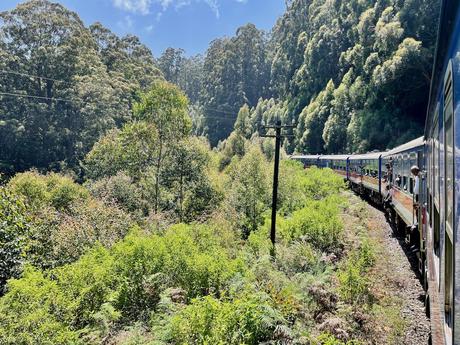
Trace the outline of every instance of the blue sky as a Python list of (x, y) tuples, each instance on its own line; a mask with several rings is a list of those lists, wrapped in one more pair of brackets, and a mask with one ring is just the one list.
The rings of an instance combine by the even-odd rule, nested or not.
[[(170, 46), (185, 49), (187, 55), (205, 52), (209, 44), (213, 39), (224, 36), (232, 36), (238, 27), (249, 22), (254, 23), (259, 29), (270, 30), (278, 17), (285, 11), (285, 0), (280, 0), (56, 0), (68, 8), (77, 12), (87, 26), (98, 21), (119, 35), (130, 33), (137, 35), (153, 52), (157, 58), (164, 49)], [(0, 11), (12, 9), (19, 3), (24, 1), (12, 0), (0, 0)]]

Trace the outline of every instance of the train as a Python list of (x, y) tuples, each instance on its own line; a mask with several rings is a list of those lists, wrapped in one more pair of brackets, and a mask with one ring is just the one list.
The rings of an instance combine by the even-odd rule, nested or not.
[(294, 155), (290, 158), (303, 162), (305, 169), (314, 166), (321, 168), (330, 168), (343, 177), (352, 189), (385, 208), (391, 221), (397, 230), (402, 232), (407, 243), (416, 252), (418, 260), (418, 268), (425, 290), (425, 306), (430, 317), (431, 329), (430, 343), (435, 344), (460, 344), (460, 176), (460, 0), (444, 0), (441, 4), (438, 32), (425, 124), (424, 135), (397, 147), (383, 152), (370, 152), (362, 154), (318, 155)]

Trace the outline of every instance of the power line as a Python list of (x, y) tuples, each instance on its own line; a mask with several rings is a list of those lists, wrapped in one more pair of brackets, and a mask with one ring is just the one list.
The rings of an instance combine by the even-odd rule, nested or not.
[(29, 74), (20, 72), (3, 70), (0, 70), (0, 73), (17, 75), (22, 76), (28, 77), (41, 79), (45, 80), (49, 80), (51, 81), (64, 83), (71, 84), (71, 82), (52, 78), (45, 77), (34, 75)]
[(67, 102), (73, 102), (73, 100), (60, 98), (48, 97), (43, 96), (39, 96), (24, 94), (14, 93), (4, 92), (0, 92), (0, 95), (27, 98), (39, 99), (46, 100), (58, 101)]

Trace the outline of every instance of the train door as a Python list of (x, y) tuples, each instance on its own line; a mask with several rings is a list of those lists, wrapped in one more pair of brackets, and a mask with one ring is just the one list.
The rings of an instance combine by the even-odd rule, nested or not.
[(445, 170), (444, 175), (444, 194), (445, 206), (444, 210), (445, 230), (444, 255), (444, 305), (445, 319), (447, 327), (447, 335), (453, 328), (454, 302), (453, 285), (454, 277), (454, 256), (453, 247), (454, 239), (453, 235), (454, 223), (454, 149), (453, 94), (452, 68), (450, 63), (444, 81), (444, 161), (444, 166)]

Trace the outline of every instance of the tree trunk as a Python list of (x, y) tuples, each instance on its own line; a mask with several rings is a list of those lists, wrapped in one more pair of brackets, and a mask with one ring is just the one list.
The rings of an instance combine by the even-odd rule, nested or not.
[(157, 162), (156, 176), (155, 187), (155, 197), (154, 208), (154, 212), (156, 215), (158, 211), (159, 199), (159, 195), (160, 191), (159, 190), (160, 174), (162, 155), (162, 150), (163, 142), (161, 137), (160, 136), (159, 145), (159, 152)]

